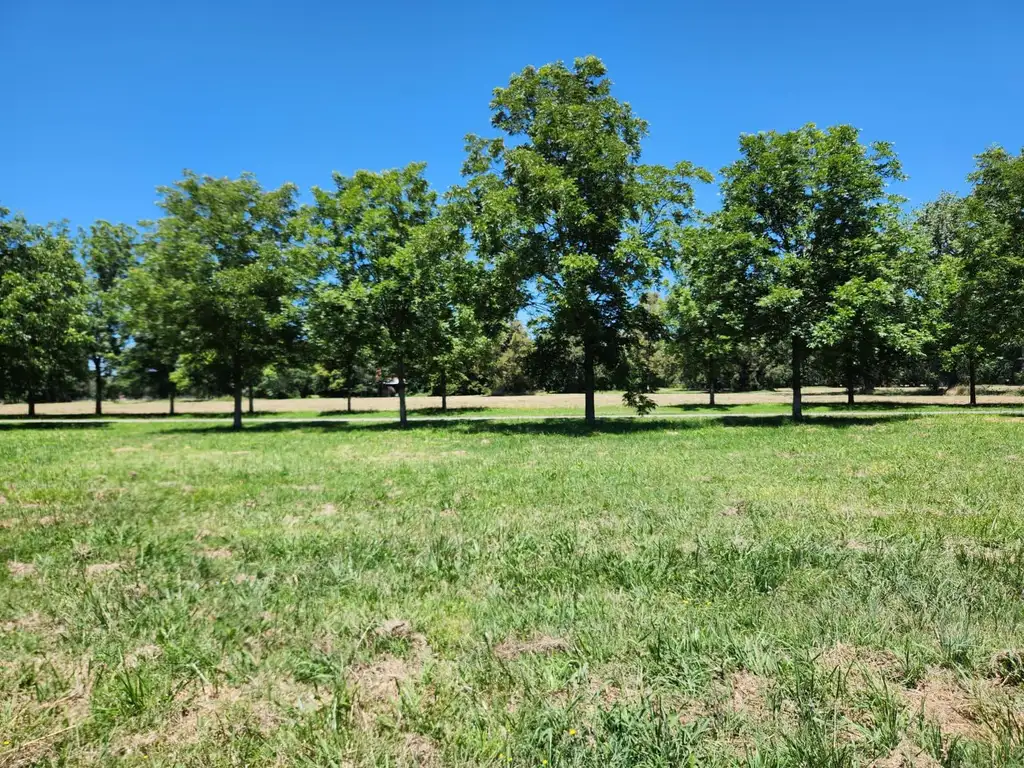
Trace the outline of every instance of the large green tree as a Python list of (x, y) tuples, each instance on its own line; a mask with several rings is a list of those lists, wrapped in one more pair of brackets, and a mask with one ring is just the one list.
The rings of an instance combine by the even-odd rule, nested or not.
[(946, 364), (953, 369), (966, 369), (970, 404), (976, 404), (978, 371), (981, 365), (998, 357), (1006, 348), (1024, 343), (1024, 153), (1016, 157), (1000, 147), (994, 147), (978, 155), (976, 170), (969, 176), (973, 191), (964, 198), (947, 192), (923, 207), (917, 216), (917, 226), (927, 241), (934, 266), (933, 292), (936, 299), (936, 324), (940, 346)]
[(28, 402), (28, 414), (34, 417), (36, 403), (42, 393), (60, 386), (82, 374), (89, 336), (89, 320), (86, 314), (86, 296), (83, 271), (75, 256), (74, 245), (64, 226), (33, 226), (20, 216), (11, 217), (6, 209), (0, 208), (0, 395), (8, 399), (23, 398)]
[(723, 365), (734, 356), (748, 326), (751, 309), (756, 298), (751, 276), (757, 265), (752, 258), (758, 251), (749, 233), (728, 231), (719, 226), (716, 216), (711, 216), (706, 227), (690, 229), (683, 239), (683, 246), (676, 264), (677, 278), (668, 296), (665, 311), (670, 340), (688, 367), (695, 366), (702, 372), (709, 392), (709, 404), (715, 405), (716, 386)]
[(347, 411), (352, 412), (352, 397), (359, 371), (372, 361), (373, 330), (366, 286), (358, 280), (350, 280), (343, 283), (323, 281), (313, 285), (309, 293), (307, 316), (307, 331), (314, 358), (328, 375), (339, 380), (347, 397)]
[(335, 173), (333, 190), (314, 189), (316, 211), (313, 217), (325, 231), (318, 236), (328, 243), (339, 286), (326, 292), (343, 291), (350, 298), (358, 296), (359, 328), (351, 331), (367, 341), (382, 372), (397, 377), (400, 424), (407, 426), (406, 390), (411, 373), (427, 378), (437, 369), (440, 357), (452, 347), (446, 336), (452, 332), (453, 302), (459, 293), (450, 283), (465, 273), (466, 243), (456, 219), (438, 215), (438, 198), (423, 175), (425, 164), (415, 162), (403, 168), (379, 172), (357, 171), (351, 178)]
[[(673, 255), (681, 226), (693, 206), (692, 178), (710, 179), (710, 175), (683, 161), (672, 168), (641, 164), (641, 142), (647, 132), (647, 124), (613, 94), (604, 64), (595, 57), (577, 59), (571, 69), (560, 62), (538, 68), (530, 67), (513, 76), (506, 87), (496, 89), (491, 103), (493, 125), (507, 137), (488, 139), (472, 136), (467, 138), (466, 185), (452, 193), (451, 200), (472, 212), (471, 234), (476, 255), (491, 263), (498, 295), (515, 293), (534, 304), (543, 335), (558, 339), (562, 348), (582, 348), (586, 421), (595, 423), (595, 368), (599, 365), (621, 372), (626, 384), (645, 381), (645, 377), (629, 370), (640, 362), (630, 353), (652, 321), (641, 299), (645, 291), (657, 284)], [(641, 392), (629, 391), (626, 399), (642, 407), (650, 405)]]
[(141, 263), (131, 269), (121, 287), (126, 309), (126, 332), (131, 342), (123, 349), (121, 374), (132, 378), (137, 386), (158, 396), (167, 394), (169, 415), (175, 415), (179, 376), (178, 371), (179, 359), (186, 349), (184, 333), (188, 294), (186, 274), (166, 250), (155, 228), (142, 239), (139, 249), (142, 256)]
[(122, 289), (124, 281), (136, 261), (137, 231), (131, 226), (99, 221), (80, 234), (80, 252), (85, 269), (88, 294), (88, 310), (91, 326), (91, 342), (89, 354), (95, 380), (95, 414), (101, 415), (105, 381), (113, 372), (127, 340), (125, 295)]
[(146, 260), (153, 261), (152, 272), (164, 281), (162, 290), (172, 287), (176, 296), (173, 306), (177, 314), (177, 329), (182, 338), (184, 364), (189, 371), (207, 378), (232, 394), (234, 401), (233, 427), (241, 429), (243, 389), (258, 379), (264, 367), (288, 352), (301, 333), (299, 287), (308, 267), (301, 251), (294, 246), (295, 186), (288, 184), (268, 192), (248, 173), (237, 179), (215, 178), (187, 172), (182, 180), (159, 190), (164, 217), (156, 222)]
[(1019, 345), (1024, 343), (1024, 149), (1016, 156), (996, 145), (977, 156), (975, 170), (969, 177), (973, 187), (967, 203), (968, 233), (966, 245), (980, 257), (996, 262), (993, 270), (999, 277), (999, 289), (993, 297), (992, 310), (998, 320), (997, 338), (1004, 345)]
[(903, 201), (887, 192), (889, 182), (903, 178), (900, 165), (890, 143), (861, 144), (857, 129), (842, 124), (825, 130), (809, 125), (788, 133), (765, 132), (740, 137), (741, 158), (722, 171), (722, 223), (726, 230), (748, 234), (755, 239), (750, 278), (759, 284), (759, 330), (769, 338), (788, 342), (791, 352), (793, 418), (802, 418), (802, 387), (805, 359), (810, 349), (833, 347), (863, 335), (864, 327), (882, 316), (874, 309), (899, 300), (900, 280), (890, 281), (889, 260), (902, 258), (900, 236), (891, 230), (899, 223), (898, 206)]

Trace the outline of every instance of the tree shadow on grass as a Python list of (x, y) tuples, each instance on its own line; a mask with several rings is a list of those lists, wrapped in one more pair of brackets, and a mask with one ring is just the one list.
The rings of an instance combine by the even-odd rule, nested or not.
[(71, 429), (91, 429), (104, 428), (109, 426), (109, 422), (52, 422), (42, 421), (7, 423), (0, 421), (0, 432), (11, 431), (29, 431)]
[[(487, 407), (474, 406), (470, 407), (449, 408), (444, 412), (440, 407), (418, 408), (408, 408), (409, 417), (416, 418), (424, 416), (429, 417), (436, 417), (442, 419), (462, 415), (469, 415), (488, 411)], [(398, 409), (381, 409), (349, 411), (342, 409), (318, 412), (318, 417), (349, 417), (353, 419), (359, 419), (361, 415), (365, 414), (377, 417), (393, 416), (397, 422), (398, 416)]]
[[(844, 402), (816, 402), (812, 399), (805, 398), (802, 405), (806, 415), (811, 415), (815, 412), (882, 411), (894, 411), (961, 410), (966, 411), (990, 409), (1007, 409), (1024, 408), (1024, 404), (985, 403), (972, 406), (965, 403), (933, 403), (880, 401), (876, 402), (858, 402), (851, 405)], [(759, 403), (735, 403), (710, 405), (689, 403), (664, 405), (658, 407), (671, 412), (706, 413), (710, 414), (717, 413), (741, 412), (754, 413), (754, 409), (771, 407), (776, 409), (784, 408), (788, 411), (792, 405), (787, 401)]]
[[(786, 426), (798, 426), (788, 415), (732, 416), (684, 419), (632, 418), (601, 418), (592, 428), (579, 418), (550, 418), (534, 420), (480, 420), (464, 421), (437, 419), (413, 419), (405, 429), (396, 422), (322, 421), (270, 422), (250, 421), (244, 425), (243, 432), (279, 433), (293, 431), (322, 432), (350, 432), (365, 431), (398, 433), (429, 429), (444, 429), (454, 433), (578, 437), (600, 435), (635, 434), (704, 429), (718, 427), (780, 428)], [(901, 422), (919, 418), (915, 415), (896, 414), (868, 416), (805, 416), (802, 426), (820, 426), (837, 429)], [(167, 431), (173, 433), (190, 433), (233, 432), (228, 426), (178, 426)]]
[(0, 423), (7, 421), (28, 421), (39, 422), (65, 420), (84, 421), (96, 421), (125, 419), (138, 420), (157, 420), (162, 419), (171, 420), (179, 418), (231, 418), (232, 413), (209, 412), (186, 412), (178, 411), (174, 416), (164, 413), (154, 413), (150, 412), (140, 413), (123, 412), (107, 413), (100, 415), (94, 413), (44, 414), (37, 414), (33, 416), (22, 414), (0, 414)]

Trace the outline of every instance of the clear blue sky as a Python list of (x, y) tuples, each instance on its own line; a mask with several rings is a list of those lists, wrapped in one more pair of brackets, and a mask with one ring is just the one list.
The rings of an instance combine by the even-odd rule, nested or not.
[[(863, 129), (865, 138), (893, 140), (911, 179), (899, 189), (917, 205), (945, 189), (962, 189), (974, 154), (997, 142), (1016, 152), (1024, 143), (1024, 3), (1020, 0), (897, 0), (857, 2), (793, 0), (680, 0), (676, 2), (451, 2), (278, 2), (211, 0), (172, 2), (0, 0), (0, 72), (4, 72), (0, 138), (0, 203), (38, 221), (66, 218), (78, 227), (98, 218), (131, 222), (154, 215), (155, 186), (175, 181), (184, 167), (219, 176), (253, 170), (267, 187), (291, 180), (303, 188), (329, 184), (332, 170), (381, 169), (422, 159), (439, 190), (457, 181), (465, 132), (489, 132), (489, 93), (522, 66), (594, 53), (605, 60), (617, 91), (652, 126), (644, 158), (652, 163), (688, 159), (716, 171), (735, 158), (738, 133), (846, 121)], [(698, 202), (714, 207), (714, 188), (706, 188)]]

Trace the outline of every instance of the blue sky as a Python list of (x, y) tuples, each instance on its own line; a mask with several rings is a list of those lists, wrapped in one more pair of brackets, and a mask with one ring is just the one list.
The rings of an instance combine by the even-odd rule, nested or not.
[[(48, 0), (0, 0), (0, 69), (4, 74), (0, 143), (0, 203), (37, 221), (68, 218), (75, 227), (99, 218), (132, 222), (155, 215), (155, 186), (175, 181), (183, 168), (221, 176), (253, 170), (266, 186), (329, 184), (332, 170), (382, 169), (421, 159), (439, 190), (457, 181), (466, 132), (489, 133), (489, 93), (524, 66), (595, 53), (607, 63), (617, 93), (652, 125), (644, 160), (668, 163), (685, 158), (716, 171), (735, 158), (738, 133), (848, 122), (863, 129), (865, 138), (893, 140), (911, 180), (897, 188), (917, 206), (943, 189), (962, 189), (974, 154), (997, 142), (1016, 152), (1024, 143), (1024, 4), (1021, 0), (848, 2), (788, 0), (705, 0), (701, 2), (445, 3), (241, 2), (229, 0), (166, 2), (52, 2)], [(714, 187), (701, 190), (698, 203), (713, 207)]]

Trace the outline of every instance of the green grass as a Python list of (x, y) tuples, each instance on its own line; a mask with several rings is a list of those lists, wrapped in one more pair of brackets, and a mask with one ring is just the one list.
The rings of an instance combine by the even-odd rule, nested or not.
[[(441, 408), (423, 406), (416, 402), (417, 398), (410, 398), (409, 419), (435, 421), (460, 418), (483, 419), (559, 419), (581, 418), (584, 412), (582, 398), (579, 406), (539, 407), (501, 407), (481, 406)], [(972, 406), (961, 403), (922, 403), (899, 401), (858, 402), (852, 405), (838, 402), (817, 402), (807, 398), (803, 404), (804, 412), (810, 414), (864, 412), (868, 413), (887, 412), (944, 413), (998, 411), (1024, 412), (1024, 407), (1015, 404), (997, 403), (984, 403)], [(786, 415), (792, 411), (789, 402), (708, 405), (704, 403), (666, 404), (658, 406), (651, 416), (671, 418), (690, 415)], [(264, 411), (243, 414), (243, 421), (291, 419), (305, 421), (398, 421), (398, 412), (394, 409), (359, 410), (351, 412), (343, 410), (317, 410), (312, 407), (308, 410)], [(207, 412), (190, 410), (187, 402), (181, 404), (173, 418), (164, 413), (106, 413), (99, 417), (91, 413), (75, 414), (41, 414), (31, 418), (35, 421), (146, 420), (178, 420), (229, 421), (232, 417), (232, 412)], [(637, 417), (636, 410), (624, 405), (600, 405), (595, 409), (599, 417)], [(0, 414), (0, 422), (22, 422), (31, 420), (23, 414)]]
[(995, 416), (820, 418), (801, 424), (738, 416), (721, 420), (607, 421), (591, 432), (576, 421), (448, 423), (416, 426), (264, 423), (234, 434), (223, 426), (180, 423), (0, 426), (0, 691), (0, 764), (165, 765), (811, 766), (898, 765), (900, 757), (950, 766), (1024, 765), (1024, 666), (1016, 649), (1024, 648), (1024, 420)]

